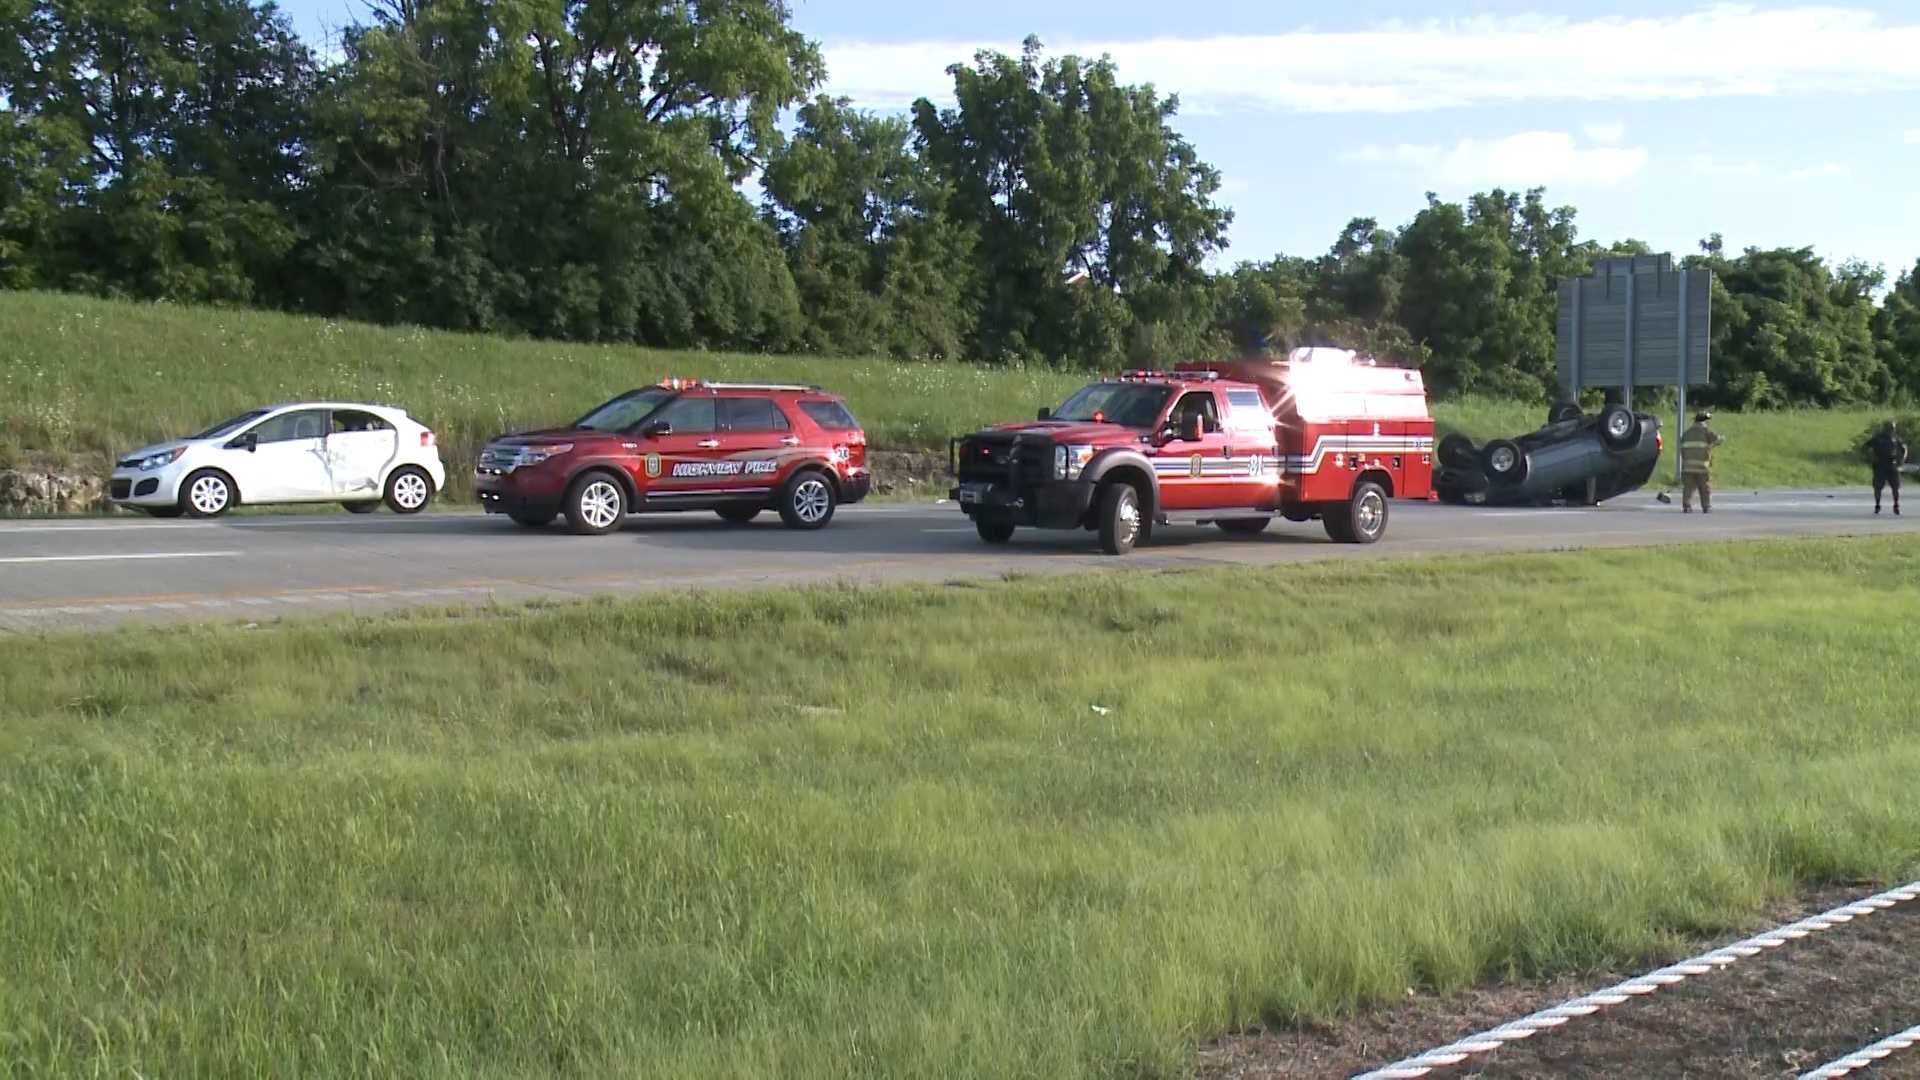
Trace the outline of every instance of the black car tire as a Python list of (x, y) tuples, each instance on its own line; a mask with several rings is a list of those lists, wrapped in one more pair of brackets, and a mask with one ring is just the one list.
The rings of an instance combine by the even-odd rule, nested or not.
[(1528, 459), (1524, 450), (1512, 440), (1498, 439), (1489, 442), (1481, 451), (1485, 474), (1497, 484), (1518, 484), (1526, 477), (1528, 470)]
[(1441, 439), (1437, 448), (1438, 459), (1444, 465), (1462, 469), (1477, 469), (1480, 465), (1471, 438), (1457, 432), (1448, 434)]
[(1237, 535), (1255, 535), (1265, 531), (1272, 521), (1271, 517), (1255, 517), (1251, 518), (1220, 519), (1215, 521), (1216, 526), (1226, 533)]
[(556, 515), (551, 512), (536, 513), (521, 511), (510, 511), (508, 517), (518, 525), (529, 528), (541, 528), (547, 526)]
[(624, 522), (628, 507), (626, 494), (620, 482), (610, 474), (600, 471), (590, 471), (578, 477), (569, 487), (564, 500), (564, 511), (572, 532), (582, 535), (603, 535), (619, 528)]
[(804, 469), (789, 479), (780, 492), (777, 505), (784, 524), (789, 528), (803, 530), (815, 530), (823, 527), (831, 521), (837, 504), (837, 495), (832, 480), (823, 472), (817, 469)]
[(1356, 485), (1350, 497), (1345, 503), (1329, 507), (1325, 516), (1324, 524), (1330, 539), (1342, 543), (1371, 544), (1380, 539), (1386, 531), (1389, 516), (1388, 501), (1384, 488), (1372, 481), (1364, 481)]
[(1562, 401), (1551, 406), (1548, 415), (1548, 421), (1549, 425), (1561, 423), (1582, 418), (1585, 414), (1578, 402)]
[(747, 524), (754, 520), (760, 512), (761, 508), (752, 506), (730, 506), (717, 509), (716, 514), (724, 521), (730, 524), (739, 525)]
[(381, 504), (377, 501), (351, 501), (342, 503), (343, 508), (353, 514), (367, 514), (375, 512)]
[(1601, 440), (1607, 449), (1617, 451), (1628, 451), (1638, 446), (1642, 437), (1641, 425), (1637, 416), (1625, 406), (1616, 404), (1607, 406), (1601, 413), (1597, 424)]
[(1098, 528), (1102, 550), (1111, 555), (1125, 555), (1133, 550), (1145, 532), (1144, 525), (1145, 513), (1141, 510), (1139, 493), (1131, 484), (1115, 482), (1104, 486), (1099, 493)]
[(1011, 520), (1001, 517), (983, 514), (975, 518), (976, 530), (981, 540), (989, 544), (1004, 544), (1010, 541), (1015, 531), (1016, 526)]

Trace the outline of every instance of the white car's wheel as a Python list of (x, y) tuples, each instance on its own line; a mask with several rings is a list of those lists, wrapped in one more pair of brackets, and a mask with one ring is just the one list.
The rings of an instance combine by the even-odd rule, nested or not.
[(237, 492), (230, 477), (218, 470), (208, 469), (193, 473), (182, 483), (180, 498), (182, 512), (190, 517), (211, 518), (223, 515), (238, 501)]
[(434, 493), (432, 480), (424, 470), (414, 466), (406, 466), (395, 471), (389, 478), (385, 494), (385, 502), (392, 511), (398, 514), (414, 514), (423, 510), (431, 503)]

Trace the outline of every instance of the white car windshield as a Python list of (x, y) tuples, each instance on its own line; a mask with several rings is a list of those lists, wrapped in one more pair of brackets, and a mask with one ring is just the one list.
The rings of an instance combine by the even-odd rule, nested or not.
[(669, 397), (673, 396), (673, 391), (663, 388), (654, 387), (627, 393), (609, 401), (574, 422), (573, 428), (615, 433), (632, 429)]
[(266, 414), (268, 410), (254, 410), (226, 420), (214, 426), (189, 437), (194, 440), (212, 439), (229, 435), (239, 428)]
[(1146, 384), (1103, 382), (1088, 385), (1072, 396), (1051, 416), (1055, 419), (1077, 421), (1102, 421), (1134, 428), (1149, 428), (1155, 423), (1172, 392), (1169, 387)]

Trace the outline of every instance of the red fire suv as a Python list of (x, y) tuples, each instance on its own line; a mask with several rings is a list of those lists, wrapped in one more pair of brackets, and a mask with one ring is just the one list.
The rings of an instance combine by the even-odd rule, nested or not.
[(629, 513), (711, 510), (730, 523), (746, 523), (767, 508), (777, 510), (788, 528), (817, 529), (829, 523), (837, 505), (859, 502), (871, 491), (864, 433), (841, 398), (811, 386), (714, 383), (674, 379), (617, 396), (565, 427), (496, 438), (481, 451), (475, 472), (476, 495), (487, 513), (504, 513), (523, 526), (541, 527), (563, 514), (575, 533), (604, 534), (618, 527)]
[(1019, 526), (1095, 530), (1108, 554), (1124, 554), (1149, 537), (1154, 523), (1213, 523), (1229, 533), (1257, 534), (1277, 515), (1299, 522), (1320, 518), (1332, 540), (1370, 544), (1386, 533), (1390, 498), (1432, 499), (1433, 425), (1419, 371), (1379, 366), (1342, 349), (1296, 349), (1286, 359), (1179, 365), (1172, 371), (1136, 371), (1085, 386), (1056, 410), (1041, 409), (1038, 421), (996, 426), (955, 441), (955, 498), (987, 543), (1006, 543)]

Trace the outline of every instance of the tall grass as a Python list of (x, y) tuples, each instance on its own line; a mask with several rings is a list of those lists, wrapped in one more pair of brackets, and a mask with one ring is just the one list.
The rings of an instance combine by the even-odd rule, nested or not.
[[(52, 457), (84, 468), (103, 469), (115, 453), (201, 427), (264, 402), (328, 397), (398, 403), (437, 430), (460, 497), (478, 446), (494, 434), (568, 421), (613, 394), (669, 376), (818, 383), (846, 395), (877, 447), (906, 450), (944, 450), (949, 437), (989, 423), (1030, 416), (1040, 404), (1057, 404), (1086, 379), (1082, 373), (864, 359), (666, 352), (629, 347), (577, 345), (355, 324), (238, 310), (113, 302), (59, 294), (0, 292), (0, 468), (15, 459)], [(1848, 447), (1877, 414), (1862, 410), (1723, 416), (1718, 425), (1730, 438), (1717, 467), (1726, 486), (1864, 483)], [(1528, 432), (1544, 421), (1545, 405), (1472, 399), (1434, 404), (1440, 427), (1484, 438)]]
[(1060, 1077), (1182, 1075), (1195, 1040), (1253, 1020), (1324, 1017), (1428, 987), (1670, 957), (1694, 934), (1727, 930), (1800, 882), (1920, 871), (1920, 681), (1899, 633), (1920, 582), (1920, 544), (1878, 539), (916, 587), (665, 598), (444, 616), (12, 639), (0, 668), (0, 1074), (29, 1075)]

